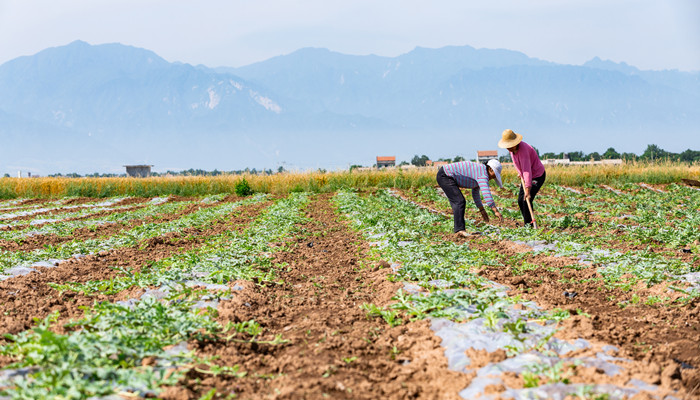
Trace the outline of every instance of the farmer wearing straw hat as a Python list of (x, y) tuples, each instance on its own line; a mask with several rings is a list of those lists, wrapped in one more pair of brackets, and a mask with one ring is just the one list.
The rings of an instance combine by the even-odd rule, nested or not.
[(528, 201), (532, 204), (536, 195), (544, 183), (546, 176), (545, 169), (536, 152), (531, 146), (522, 140), (522, 135), (515, 133), (511, 129), (507, 129), (502, 132), (502, 139), (498, 142), (498, 146), (508, 150), (517, 172), (521, 180), (521, 185), (518, 197), (518, 202), (525, 225), (532, 226), (533, 222), (533, 218), (528, 206)]
[(485, 222), (489, 222), (489, 217), (483, 206), (480, 195), (482, 193), (486, 204), (491, 208), (501, 222), (503, 218), (496, 206), (490, 191), (489, 180), (495, 179), (499, 187), (502, 187), (501, 173), (502, 167), (499, 161), (494, 159), (482, 164), (466, 161), (451, 163), (439, 168), (436, 178), (437, 182), (447, 196), (453, 211), (454, 225), (454, 232), (461, 236), (468, 236), (465, 230), (465, 221), (464, 217), (466, 202), (460, 188), (471, 188), (474, 203), (478, 207)]

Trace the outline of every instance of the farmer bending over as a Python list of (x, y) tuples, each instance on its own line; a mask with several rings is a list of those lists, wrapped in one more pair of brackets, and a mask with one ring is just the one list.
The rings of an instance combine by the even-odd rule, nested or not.
[(516, 133), (509, 129), (505, 129), (502, 134), (502, 138), (498, 143), (498, 147), (508, 149), (518, 174), (521, 179), (521, 185), (518, 197), (518, 204), (526, 226), (532, 226), (532, 217), (528, 208), (526, 199), (529, 199), (534, 210), (534, 198), (544, 183), (546, 176), (545, 169), (533, 147), (522, 140), (522, 135)]
[(464, 217), (466, 202), (460, 188), (472, 188), (472, 196), (475, 204), (479, 209), (485, 222), (489, 222), (489, 217), (482, 204), (480, 193), (483, 193), (484, 201), (493, 211), (500, 221), (504, 220), (496, 206), (489, 187), (489, 179), (495, 179), (499, 187), (502, 187), (501, 173), (502, 167), (499, 161), (489, 159), (488, 163), (482, 164), (466, 161), (449, 164), (439, 168), (436, 178), (437, 182), (448, 198), (453, 211), (454, 223), (454, 232), (462, 236), (468, 236), (465, 230), (465, 221)]

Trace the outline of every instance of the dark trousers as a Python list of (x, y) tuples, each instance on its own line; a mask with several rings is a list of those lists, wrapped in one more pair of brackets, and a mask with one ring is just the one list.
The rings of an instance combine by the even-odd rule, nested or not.
[[(532, 217), (528, 208), (524, 193), (524, 189), (521, 183), (518, 199), (518, 204), (525, 223), (527, 225), (532, 225)], [(532, 186), (530, 189), (530, 195), (532, 206), (534, 212), (534, 200), (536, 195), (544, 183), (546, 176), (546, 172), (539, 177), (532, 179)]]
[(454, 232), (465, 230), (465, 220), (464, 216), (466, 204), (466, 201), (455, 179), (445, 174), (443, 167), (440, 167), (437, 173), (436, 179), (438, 184), (442, 189), (448, 198), (453, 212), (454, 224)]

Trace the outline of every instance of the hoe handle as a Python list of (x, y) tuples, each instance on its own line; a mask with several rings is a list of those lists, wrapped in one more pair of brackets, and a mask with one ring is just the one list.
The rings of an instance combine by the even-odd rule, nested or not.
[[(532, 206), (531, 201), (529, 197), (525, 197), (528, 208), (531, 215), (532, 220), (534, 228), (537, 229), (537, 224), (535, 219), (535, 215)], [(521, 176), (521, 181), (524, 191), (525, 184), (524, 180)]]

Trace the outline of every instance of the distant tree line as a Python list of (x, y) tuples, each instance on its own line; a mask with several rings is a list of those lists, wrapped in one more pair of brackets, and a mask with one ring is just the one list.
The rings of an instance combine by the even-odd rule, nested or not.
[[(274, 173), (272, 169), (261, 169), (261, 170), (246, 168), (243, 170), (221, 171), (215, 169), (212, 171), (208, 171), (200, 169), (194, 169), (190, 169), (177, 172), (168, 170), (168, 171), (164, 173), (153, 172), (151, 176), (210, 176), (231, 175), (254, 174), (271, 175)], [(284, 168), (280, 167), (277, 172), (284, 172)]]
[[(415, 155), (411, 161), (411, 165), (418, 166), (426, 166), (427, 162), (431, 160), (431, 159), (426, 155), (420, 155), (422, 156)], [(438, 161), (451, 162), (449, 163), (456, 162), (465, 161), (464, 157), (457, 155), (454, 159), (446, 158), (441, 158), (437, 160), (433, 160), (431, 161)], [(408, 163), (404, 161), (399, 165), (408, 165)]]
[[(667, 151), (654, 144), (650, 144), (641, 155), (626, 152), (620, 153), (611, 147), (601, 154), (597, 152), (587, 153), (580, 151), (554, 153), (550, 152), (542, 153), (535, 147), (535, 150), (541, 159), (562, 159), (567, 158), (571, 161), (596, 161), (608, 159), (622, 159), (626, 161), (642, 161), (646, 162), (663, 161), (670, 161), (691, 163), (700, 161), (700, 151), (688, 149), (680, 153), (675, 153)], [(269, 175), (286, 172), (281, 165), (276, 172), (271, 169), (264, 169), (260, 170), (247, 168), (242, 170), (220, 171), (216, 169), (209, 171), (198, 169), (191, 169), (180, 171), (169, 171), (162, 173), (152, 172), (151, 176), (208, 176), (231, 175), (254, 174)], [(66, 177), (70, 178), (89, 177), (126, 177), (125, 173), (96, 173), (82, 175), (74, 172), (66, 174), (59, 173), (48, 175), (50, 177)], [(410, 165), (418, 166), (425, 166), (431, 158), (424, 154), (420, 156), (416, 154), (410, 161)], [(453, 158), (440, 158), (434, 161), (456, 162), (465, 161), (464, 157), (458, 155)], [(511, 162), (510, 155), (499, 156), (500, 162)], [(402, 161), (399, 166), (408, 165), (407, 161)], [(351, 170), (361, 166), (352, 164)], [(327, 172), (319, 168), (318, 172)], [(11, 177), (8, 173), (3, 177)]]
[[(667, 151), (654, 144), (650, 144), (641, 155), (626, 152), (620, 153), (616, 151), (613, 147), (608, 148), (605, 152), (601, 154), (597, 152), (587, 153), (580, 151), (553, 153), (551, 152), (541, 153), (535, 148), (541, 159), (563, 159), (567, 158), (571, 161), (588, 161), (592, 160), (597, 161), (608, 159), (622, 159), (626, 161), (643, 161), (647, 162), (660, 161), (671, 161), (692, 163), (695, 162), (700, 162), (700, 151), (688, 149), (681, 153), (675, 153)], [(499, 157), (500, 161), (505, 162), (511, 161), (509, 155)]]
[[(622, 159), (626, 161), (643, 161), (647, 162), (660, 161), (669, 161), (693, 163), (694, 162), (700, 162), (700, 151), (688, 149), (681, 153), (675, 153), (667, 151), (654, 144), (647, 146), (646, 150), (640, 155), (625, 152), (620, 153), (611, 147), (601, 154), (600, 152), (585, 153), (581, 151), (565, 152), (554, 153), (552, 152), (541, 153), (536, 147), (535, 150), (542, 160), (547, 159), (563, 159), (567, 158), (571, 161), (588, 161), (592, 160), (597, 161), (608, 159)], [(411, 160), (410, 164), (417, 166), (425, 166), (428, 160), (432, 160), (426, 155), (416, 155)], [(465, 161), (465, 157), (457, 156), (453, 159), (447, 158), (441, 158), (436, 161), (454, 162)], [(510, 155), (504, 155), (499, 157), (499, 161), (504, 162), (511, 162)], [(398, 166), (409, 165), (407, 161), (402, 161)]]
[[(217, 169), (210, 171), (199, 169), (191, 169), (180, 171), (173, 171), (169, 170), (161, 173), (152, 171), (151, 176), (157, 177), (164, 176), (213, 176), (228, 175), (257, 174), (270, 175), (274, 173), (272, 169), (264, 169), (260, 170), (247, 168), (243, 170), (227, 171), (220, 171)], [(50, 177), (65, 177), (69, 178), (92, 177), (100, 178), (107, 177), (127, 177), (126, 173), (122, 173), (118, 174), (114, 173), (96, 173), (82, 175), (74, 172), (72, 173), (64, 174), (60, 173), (48, 175)], [(285, 171), (281, 166), (276, 172), (281, 173)]]

